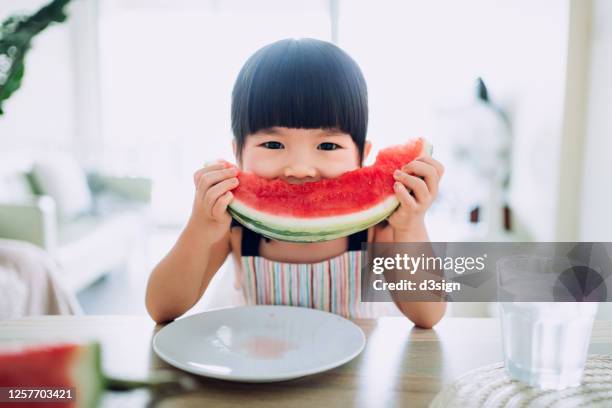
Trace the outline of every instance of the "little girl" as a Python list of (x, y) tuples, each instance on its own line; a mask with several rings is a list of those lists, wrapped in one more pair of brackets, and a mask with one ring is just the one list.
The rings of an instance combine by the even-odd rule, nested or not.
[[(156, 323), (170, 321), (186, 312), (201, 298), (214, 275), (231, 253), (236, 262), (238, 276), (247, 304), (285, 304), (322, 309), (350, 318), (371, 316), (376, 303), (362, 303), (358, 296), (360, 251), (362, 242), (418, 242), (429, 241), (423, 217), (437, 194), (443, 166), (432, 158), (422, 157), (406, 165), (395, 173), (395, 193), (401, 204), (387, 220), (367, 230), (343, 238), (317, 243), (292, 243), (266, 239), (233, 221), (226, 209), (239, 182), (234, 168), (226, 168), (219, 162), (207, 165), (194, 174), (196, 192), (191, 216), (174, 247), (152, 272), (147, 286), (146, 307)], [(350, 56), (333, 44), (313, 39), (286, 39), (265, 46), (249, 58), (239, 73), (232, 94), (232, 127), (234, 135), (233, 148), (238, 166), (243, 170), (268, 179), (280, 178), (289, 183), (300, 183), (335, 177), (359, 167), (370, 152), (371, 144), (366, 139), (368, 116), (367, 89), (361, 70)], [(430, 328), (442, 318), (446, 307), (444, 302), (395, 302), (400, 311), (418, 326)]]

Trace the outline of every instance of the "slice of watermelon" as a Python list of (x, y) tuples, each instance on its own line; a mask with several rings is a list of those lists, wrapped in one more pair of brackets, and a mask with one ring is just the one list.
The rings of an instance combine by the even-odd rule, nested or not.
[(93, 342), (87, 344), (65, 343), (60, 344), (21, 346), (8, 348), (3, 346), (0, 350), (0, 388), (40, 389), (63, 388), (74, 388), (73, 399), (56, 402), (33, 402), (21, 400), (20, 402), (0, 402), (0, 407), (13, 407), (22, 408), (36, 406), (47, 408), (53, 408), (96, 407), (104, 389), (120, 391), (143, 387), (160, 388), (168, 385), (177, 386), (187, 389), (193, 387), (188, 377), (178, 375), (172, 372), (162, 371), (154, 373), (147, 380), (128, 380), (111, 378), (104, 375), (101, 362), (101, 348), (99, 343)]
[[(41, 402), (36, 404), (45, 407), (87, 407), (94, 406), (105, 386), (105, 378), (102, 373), (100, 358), (100, 347), (97, 342), (83, 345), (75, 344), (62, 344), (35, 346), (0, 352), (0, 387), (46, 389), (56, 387), (69, 388), (74, 387), (78, 396), (70, 402)], [(31, 403), (15, 402), (13, 406), (6, 403), (0, 403), (1, 407), (8, 406), (23, 407)]]
[(378, 155), (373, 165), (347, 172), (336, 178), (298, 184), (291, 184), (279, 179), (265, 179), (248, 172), (238, 172), (239, 186), (233, 190), (234, 198), (228, 208), (233, 217), (247, 228), (273, 239), (296, 242), (311, 242), (324, 241), (346, 236), (365, 229), (380, 222), (389, 216), (399, 204), (393, 189), (394, 180), (393, 171), (421, 156), (431, 155), (432, 147), (425, 139), (419, 138), (402, 145), (383, 149)]

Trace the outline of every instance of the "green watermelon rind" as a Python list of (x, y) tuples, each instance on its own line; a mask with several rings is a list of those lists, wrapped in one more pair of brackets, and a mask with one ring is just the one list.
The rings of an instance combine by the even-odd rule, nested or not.
[(305, 233), (297, 234), (291, 231), (281, 230), (273, 230), (263, 227), (261, 223), (254, 223), (244, 219), (239, 216), (235, 216), (236, 220), (246, 227), (264, 236), (272, 239), (300, 243), (310, 243), (330, 240), (342, 237), (358, 231), (362, 229), (368, 228), (368, 226), (364, 226), (363, 228), (357, 228), (355, 231), (351, 230), (342, 230), (323, 233)]
[(103, 374), (101, 356), (101, 345), (97, 342), (92, 342), (78, 347), (78, 355), (76, 364), (73, 367), (72, 377), (76, 382), (76, 387), (78, 394), (77, 398), (79, 402), (78, 406), (85, 406), (83, 407), (96, 406), (106, 386), (106, 378)]
[(313, 218), (302, 218), (298, 216), (286, 215), (278, 215), (268, 214), (249, 207), (245, 205), (237, 199), (233, 200), (229, 207), (230, 212), (261, 226), (266, 229), (290, 232), (297, 235), (322, 234), (334, 233), (334, 231), (352, 229), (374, 218), (379, 218), (381, 214), (390, 212), (396, 208), (399, 203), (395, 195), (389, 195), (385, 199), (369, 209), (353, 213), (329, 216), (324, 216)]
[(252, 219), (230, 208), (227, 209), (235, 219), (244, 226), (266, 237), (279, 240), (301, 243), (308, 243), (326, 241), (343, 237), (366, 229), (377, 224), (385, 219), (399, 206), (399, 201), (395, 205), (384, 212), (363, 220), (358, 223), (352, 223), (341, 226), (334, 225), (334, 229), (323, 229), (319, 228), (311, 230), (304, 230), (276, 228), (270, 224)]

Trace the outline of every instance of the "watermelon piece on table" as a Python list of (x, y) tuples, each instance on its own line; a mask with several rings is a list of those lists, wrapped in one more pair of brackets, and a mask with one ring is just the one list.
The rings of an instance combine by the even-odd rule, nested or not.
[(187, 388), (194, 387), (188, 377), (178, 377), (174, 373), (160, 372), (145, 380), (126, 380), (107, 377), (103, 373), (101, 361), (101, 345), (95, 341), (87, 344), (67, 343), (44, 345), (36, 345), (6, 348), (0, 348), (0, 388), (34, 388), (39, 389), (58, 388), (75, 388), (75, 394), (72, 401), (46, 402), (0, 402), (0, 408), (10, 407), (23, 408), (30, 407), (67, 408), (96, 407), (104, 390), (114, 390), (118, 391), (129, 390), (142, 387), (150, 387), (154, 388), (171, 384)]
[(17, 350), (0, 352), (0, 387), (31, 388), (48, 388), (59, 387), (66, 388), (75, 387), (77, 396), (70, 402), (42, 402), (34, 403), (30, 402), (0, 403), (0, 407), (11, 406), (23, 408), (29, 404), (51, 408), (56, 407), (89, 407), (94, 406), (100, 394), (105, 387), (105, 379), (102, 373), (100, 357), (100, 347), (97, 342), (83, 345), (73, 344), (60, 344), (29, 347)]
[(292, 184), (280, 179), (265, 179), (252, 173), (240, 171), (237, 176), (240, 183), (232, 192), (234, 197), (228, 208), (231, 215), (244, 226), (269, 238), (286, 241), (299, 242), (311, 242), (324, 241), (343, 237), (368, 228), (386, 219), (399, 205), (393, 189), (394, 180), (393, 171), (420, 157), (432, 154), (432, 147), (424, 138), (418, 138), (403, 145), (386, 148), (380, 151), (373, 165), (347, 172), (335, 178), (297, 184)]

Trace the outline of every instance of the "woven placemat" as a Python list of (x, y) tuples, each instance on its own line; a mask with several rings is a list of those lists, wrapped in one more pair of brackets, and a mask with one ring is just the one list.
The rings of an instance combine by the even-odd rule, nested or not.
[(495, 408), (500, 407), (508, 408), (529, 407), (552, 407), (556, 408), (575, 407), (612, 407), (612, 356), (606, 355), (589, 355), (586, 364), (581, 386), (557, 391), (553, 390), (542, 390), (528, 386), (509, 377), (501, 362), (478, 368), (468, 372), (440, 392), (430, 404), (430, 408), (475, 407)]

